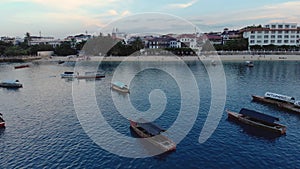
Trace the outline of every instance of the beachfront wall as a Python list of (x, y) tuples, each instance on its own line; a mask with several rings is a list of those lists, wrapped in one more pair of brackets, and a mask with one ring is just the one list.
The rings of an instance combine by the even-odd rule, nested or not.
[(45, 57), (49, 57), (53, 55), (54, 53), (54, 51), (38, 51), (37, 54), (38, 56)]
[(266, 25), (263, 27), (252, 27), (242, 30), (243, 36), (244, 38), (248, 38), (249, 46), (260, 45), (260, 46), (267, 45), (274, 45), (278, 46), (285, 45), (294, 46), (299, 45), (300, 33), (300, 28), (299, 26), (298, 28), (296, 23), (274, 23)]

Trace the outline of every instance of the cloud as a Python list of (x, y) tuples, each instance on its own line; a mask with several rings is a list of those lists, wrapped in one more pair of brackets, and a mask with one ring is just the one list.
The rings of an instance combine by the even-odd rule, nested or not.
[(192, 0), (192, 1), (187, 3), (183, 3), (169, 4), (168, 7), (171, 8), (186, 8), (191, 6), (197, 2), (197, 0)]
[(299, 11), (300, 1), (289, 1), (291, 2), (277, 3), (279, 4), (268, 5), (253, 9), (254, 8), (248, 9), (242, 9), (238, 11), (234, 11), (219, 13), (212, 14), (204, 16), (205, 15), (190, 18), (190, 21), (198, 25), (204, 24), (216, 27), (220, 27), (221, 24), (225, 27), (230, 25), (236, 28), (240, 28), (246, 26), (250, 24), (252, 25), (254, 24), (259, 25), (257, 24), (262, 24), (262, 25), (274, 22), (291, 22), (300, 23), (300, 9)]

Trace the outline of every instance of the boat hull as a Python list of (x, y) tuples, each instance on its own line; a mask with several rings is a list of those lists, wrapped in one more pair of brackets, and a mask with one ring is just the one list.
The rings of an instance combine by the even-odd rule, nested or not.
[(165, 152), (168, 152), (176, 150), (176, 144), (172, 141), (166, 137), (160, 134), (152, 137), (146, 134), (137, 127), (137, 123), (133, 121), (130, 120), (130, 126), (138, 135), (157, 147), (161, 149)]
[(22, 88), (23, 87), (22, 84), (10, 84), (4, 83), (0, 83), (0, 87), (7, 88)]
[(261, 96), (252, 95), (253, 101), (262, 102), (260, 103), (265, 103), (277, 106), (279, 108), (285, 109), (286, 110), (291, 111), (295, 113), (299, 113), (300, 115), (300, 107), (296, 107), (296, 106), (290, 103), (279, 101), (271, 99), (266, 98)]
[(5, 126), (5, 122), (0, 122), (0, 128), (4, 128)]
[(21, 66), (16, 66), (13, 68), (17, 69), (26, 68), (30, 66), (28, 65), (19, 65)]
[(114, 90), (124, 93), (130, 93), (129, 89), (127, 88), (119, 88), (118, 86), (112, 85), (111, 89), (112, 88)]
[(84, 75), (80, 76), (76, 76), (76, 78), (81, 79), (98, 79), (103, 78), (106, 76), (104, 75), (93, 75), (87, 76), (89, 75), (85, 76)]
[(227, 111), (228, 117), (229, 119), (246, 124), (257, 128), (264, 129), (264, 130), (279, 134), (281, 135), (286, 134), (286, 127), (280, 124), (276, 124), (275, 122), (272, 126), (267, 125), (254, 121), (248, 119), (242, 116), (241, 114), (229, 111)]

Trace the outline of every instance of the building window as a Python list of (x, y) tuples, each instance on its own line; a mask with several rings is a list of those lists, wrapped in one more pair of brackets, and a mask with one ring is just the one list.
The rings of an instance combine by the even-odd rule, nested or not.
[(285, 35), (284, 38), (289, 38), (289, 35)]
[(271, 35), (271, 38), (274, 39), (275, 39), (276, 36), (275, 35)]
[(284, 40), (284, 43), (289, 43), (289, 40)]
[(257, 40), (257, 43), (261, 43), (262, 41), (261, 40)]
[(292, 32), (291, 30), (291, 33), (295, 33), (294, 29)]
[(290, 26), (291, 25), (285, 25), (285, 27), (287, 30)]
[(255, 39), (255, 37), (256, 36), (252, 35), (251, 34), (250, 39)]
[(271, 26), (269, 25), (264, 26), (267, 28), (268, 28)]
[(269, 36), (268, 35), (264, 35), (264, 38), (269, 38)]
[(274, 44), (275, 42), (275, 40), (271, 40), (271, 44)]
[(283, 25), (278, 25), (279, 30), (280, 29), (283, 28)]
[(268, 31), (264, 31), (265, 34), (268, 34), (270, 32)]
[(277, 40), (277, 43), (282, 43), (282, 40)]
[(282, 35), (278, 35), (277, 38), (282, 38)]
[(292, 25), (291, 28), (296, 28), (296, 25)]
[(258, 31), (258, 34), (261, 34), (262, 32), (263, 31)]
[(289, 32), (290, 31), (286, 31), (284, 32), (288, 34)]
[(256, 37), (258, 38), (256, 39), (261, 39), (263, 37), (260, 35)]
[(269, 41), (268, 40), (264, 40), (264, 43), (268, 43)]
[(295, 43), (295, 40), (291, 40), (290, 43)]
[(272, 34), (275, 34), (275, 31), (271, 31)]
[(283, 31), (278, 31), (278, 34), (281, 34), (282, 32)]
[(291, 35), (291, 38), (295, 38), (295, 35)]
[(254, 34), (256, 32), (252, 31), (251, 30), (251, 34)]
[(270, 27), (275, 28), (276, 28), (276, 25), (273, 25)]
[(299, 38), (299, 35), (295, 36), (298, 38)]
[(256, 42), (254, 40), (250, 40), (250, 43), (253, 44)]

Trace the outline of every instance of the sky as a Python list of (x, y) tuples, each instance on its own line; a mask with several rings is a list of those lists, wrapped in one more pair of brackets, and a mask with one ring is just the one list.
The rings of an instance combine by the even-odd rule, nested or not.
[(251, 25), (263, 25), (274, 22), (295, 23), (300, 23), (300, 1), (292, 0), (0, 0), (0, 19), (1, 23), (0, 30), (0, 36), (23, 37), (27, 31), (32, 35), (39, 35), (39, 31), (44, 36), (53, 36), (57, 38), (64, 38), (68, 36), (87, 32), (91, 34), (96, 34), (106, 29), (110, 31), (113, 27), (117, 27), (121, 31), (136, 31), (141, 28), (145, 32), (157, 32), (157, 31), (173, 33), (177, 30), (185, 31), (187, 29), (180, 29), (188, 25), (193, 29), (195, 27), (202, 32), (221, 31), (226, 27), (230, 29), (239, 29)]

